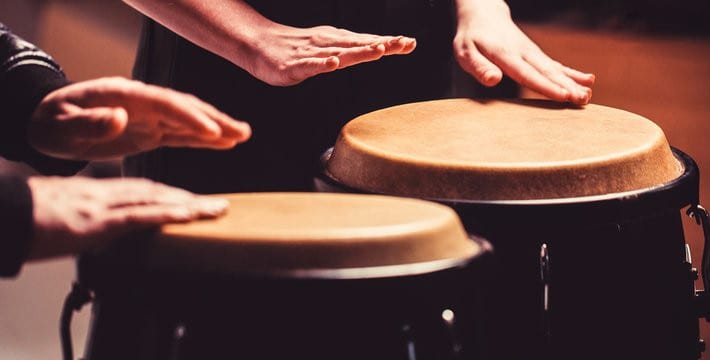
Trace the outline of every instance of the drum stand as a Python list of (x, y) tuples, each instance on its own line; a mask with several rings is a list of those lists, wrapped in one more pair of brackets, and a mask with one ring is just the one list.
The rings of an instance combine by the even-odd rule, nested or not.
[[(702, 228), (704, 239), (704, 246), (701, 264), (703, 286), (703, 290), (695, 290), (696, 306), (698, 317), (703, 317), (710, 323), (710, 246), (709, 242), (710, 238), (710, 218), (707, 210), (700, 205), (693, 205), (687, 210), (687, 214), (697, 222)], [(691, 277), (694, 281), (698, 279), (698, 270), (692, 267), (692, 262), (690, 256), (690, 250), (687, 253), (687, 260), (691, 273)], [(698, 358), (700, 358), (700, 354), (705, 351), (706, 346), (703, 339), (699, 339), (698, 344)]]

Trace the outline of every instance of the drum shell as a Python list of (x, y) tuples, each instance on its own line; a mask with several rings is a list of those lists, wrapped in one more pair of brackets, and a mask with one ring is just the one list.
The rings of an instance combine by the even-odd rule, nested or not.
[(155, 270), (140, 254), (140, 241), (128, 241), (101, 254), (83, 256), (79, 262), (80, 281), (96, 293), (92, 329), (86, 359), (226, 359), (241, 358), (264, 359), (299, 358), (322, 359), (407, 359), (407, 341), (413, 340), (419, 359), (448, 359), (453, 346), (450, 331), (441, 317), (443, 309), (452, 309), (456, 315), (455, 338), (468, 339), (462, 351), (477, 352), (482, 315), (478, 310), (484, 308), (485, 294), (477, 278), (489, 265), (490, 257), (487, 253), (455, 262), (443, 270), (407, 275), (348, 279), (308, 277), (304, 278), (264, 274), (226, 274)]
[[(493, 246), (495, 269), (491, 274), (492, 297), (490, 338), (484, 359), (554, 358), (559, 359), (624, 359), (633, 358), (656, 359), (695, 359), (699, 358), (698, 327), (694, 295), (694, 275), (688, 262), (680, 211), (688, 205), (698, 204), (698, 170), (694, 160), (675, 148), (673, 153), (684, 164), (685, 172), (672, 182), (656, 188), (624, 193), (581, 198), (519, 201), (474, 201), (463, 199), (430, 199), (450, 206), (456, 210), (468, 231), (489, 240)], [(315, 182), (319, 191), (362, 191), (344, 186), (324, 172)], [(546, 280), (542, 279), (541, 248), (545, 243), (550, 257)], [(544, 312), (544, 281), (549, 283), (549, 310)]]

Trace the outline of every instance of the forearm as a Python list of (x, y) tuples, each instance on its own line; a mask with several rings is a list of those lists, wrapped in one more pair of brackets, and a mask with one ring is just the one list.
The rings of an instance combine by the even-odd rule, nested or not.
[(264, 29), (275, 29), (282, 26), (265, 18), (249, 5), (242, 0), (182, 0), (169, 2), (149, 0), (125, 0), (123, 1), (154, 20), (194, 43), (230, 61), (240, 67), (249, 69), (248, 56), (252, 55), (259, 43), (259, 39)]
[(457, 16), (460, 25), (473, 18), (473, 17), (480, 16), (484, 17), (488, 14), (498, 14), (502, 11), (504, 13), (510, 14), (510, 10), (506, 2), (502, 0), (455, 0)]

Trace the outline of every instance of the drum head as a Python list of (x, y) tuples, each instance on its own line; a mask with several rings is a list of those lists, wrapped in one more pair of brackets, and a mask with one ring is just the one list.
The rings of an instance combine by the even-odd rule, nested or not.
[(674, 156), (662, 130), (650, 120), (632, 113), (599, 105), (588, 105), (582, 108), (540, 100), (494, 101), (478, 101), (470, 99), (451, 99), (400, 105), (363, 115), (349, 122), (342, 130), (327, 165), (327, 175), (349, 187), (376, 193), (439, 199), (494, 200), (521, 200), (567, 198), (625, 192), (656, 187), (674, 180), (683, 173), (683, 166)]
[(392, 275), (414, 271), (434, 271), (458, 262), (467, 261), (483, 251), (478, 242), (471, 241), (455, 212), (446, 206), (420, 200), (370, 195), (301, 193), (248, 193), (217, 196), (228, 198), (231, 204), (227, 215), (219, 219), (164, 226), (161, 232), (151, 244), (150, 256), (152, 265), (162, 268), (193, 269), (223, 272), (270, 273), (311, 276), (330, 271), (326, 276), (357, 277)]

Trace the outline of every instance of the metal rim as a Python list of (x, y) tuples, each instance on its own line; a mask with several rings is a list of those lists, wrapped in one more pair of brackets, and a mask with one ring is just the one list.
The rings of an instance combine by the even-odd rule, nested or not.
[[(593, 206), (605, 204), (611, 202), (660, 197), (665, 198), (672, 194), (679, 207), (699, 203), (698, 186), (698, 169), (694, 160), (679, 149), (672, 148), (674, 156), (680, 161), (684, 168), (684, 173), (670, 182), (653, 187), (623, 192), (589, 196), (565, 198), (522, 200), (480, 200), (458, 199), (426, 197), (420, 199), (456, 206), (478, 206), (531, 207), (563, 207), (568, 205), (581, 206)], [(326, 170), (327, 162), (332, 154), (333, 148), (329, 148), (321, 158), (323, 180), (330, 185), (338, 187), (348, 192), (365, 193), (374, 193), (346, 186)]]

